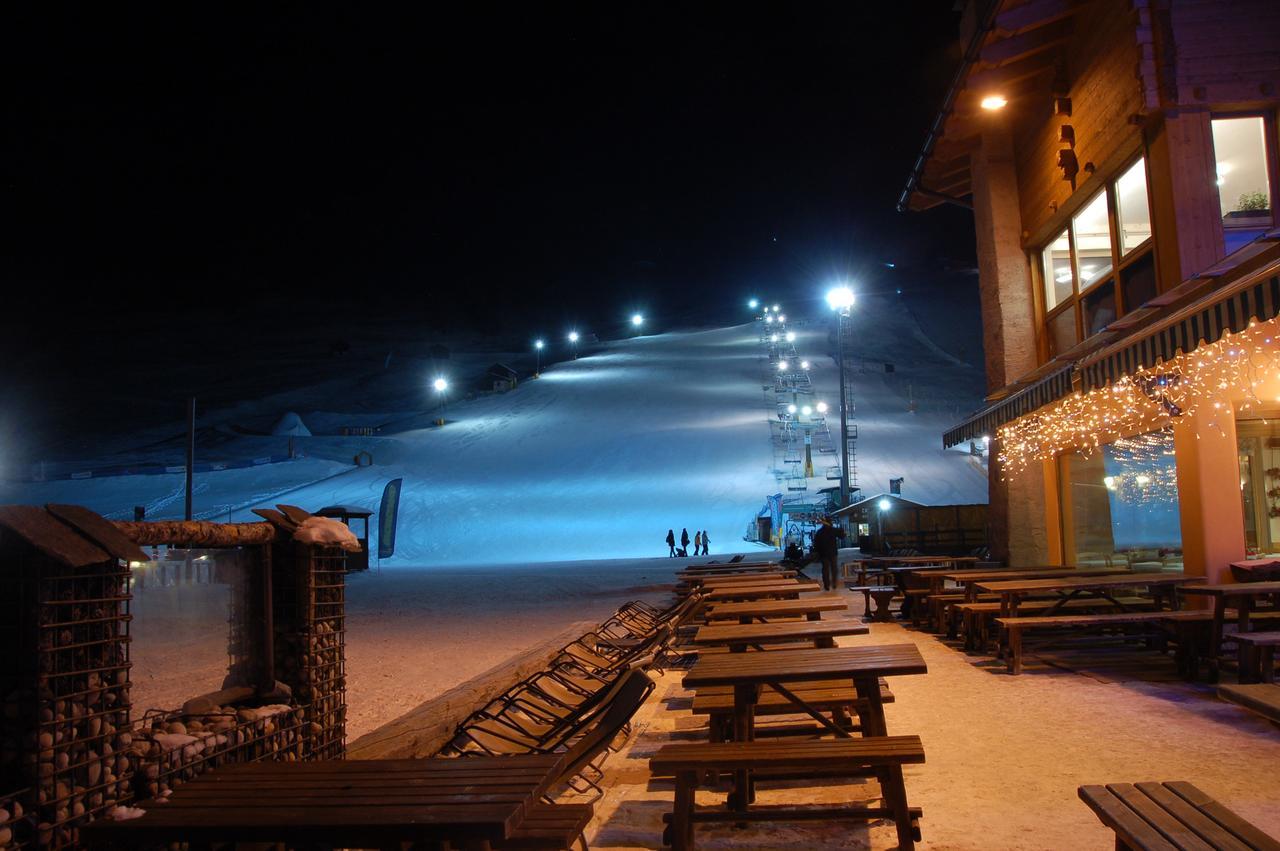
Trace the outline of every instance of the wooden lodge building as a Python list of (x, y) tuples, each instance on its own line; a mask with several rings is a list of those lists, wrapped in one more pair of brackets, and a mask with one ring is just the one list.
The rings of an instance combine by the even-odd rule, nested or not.
[(899, 209), (922, 211), (948, 202), (971, 208), (974, 213), (989, 395), (987, 405), (944, 435), (947, 447), (987, 437), (992, 445), (990, 504), (992, 554), (1021, 564), (1154, 562), (1219, 579), (1232, 561), (1280, 552), (1280, 236), (1274, 208), (1280, 185), (1277, 120), (1280, 103), (1280, 3), (1267, 0), (970, 0), (961, 21), (962, 62), (899, 201)]

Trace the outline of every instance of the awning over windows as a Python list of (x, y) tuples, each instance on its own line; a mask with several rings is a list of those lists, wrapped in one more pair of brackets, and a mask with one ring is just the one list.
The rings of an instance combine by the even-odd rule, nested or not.
[(994, 436), (998, 427), (1071, 394), (1077, 381), (1082, 392), (1102, 387), (1128, 374), (1222, 339), (1223, 334), (1244, 331), (1252, 321), (1265, 321), (1280, 317), (1280, 228), (1240, 249), (1215, 266), (1145, 304), (1067, 354), (1075, 359), (1058, 367), (1050, 363), (1021, 381), (1026, 386), (1006, 388), (1002, 396), (945, 433), (942, 440), (946, 448), (987, 435)]
[(997, 428), (1002, 425), (1072, 393), (1072, 373), (1075, 366), (1068, 364), (1031, 383), (1027, 386), (993, 402), (944, 434), (943, 441), (945, 449), (967, 441), (994, 435)]
[(1087, 391), (1101, 387), (1138, 370), (1192, 351), (1200, 346), (1216, 342), (1229, 332), (1236, 333), (1243, 331), (1254, 321), (1267, 321), (1280, 315), (1280, 274), (1256, 278), (1216, 291), (1154, 326), (1149, 326), (1137, 335), (1107, 348), (1079, 364), (1082, 390)]

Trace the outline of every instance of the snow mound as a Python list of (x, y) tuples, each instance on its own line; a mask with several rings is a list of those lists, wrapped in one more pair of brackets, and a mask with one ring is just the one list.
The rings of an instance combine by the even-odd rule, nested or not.
[(297, 413), (291, 411), (284, 414), (272, 429), (272, 434), (280, 436), (312, 436), (311, 432)]
[(348, 551), (360, 551), (360, 545), (356, 536), (346, 525), (335, 519), (313, 516), (306, 519), (294, 534), (294, 540), (310, 544), (339, 546)]

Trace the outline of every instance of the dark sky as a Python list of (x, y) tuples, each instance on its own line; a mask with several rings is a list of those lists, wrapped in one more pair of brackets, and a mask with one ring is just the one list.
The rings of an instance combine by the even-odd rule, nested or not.
[[(4, 187), (15, 216), (7, 280), (23, 286), (25, 308), (8, 314), (50, 346), (81, 317), (120, 327), (175, 323), (193, 315), (214, 323), (296, 302), (319, 312), (406, 316), (510, 332), (567, 321), (606, 324), (635, 306), (670, 322), (715, 321), (751, 294), (814, 296), (833, 277), (852, 274), (864, 288), (945, 286), (944, 267), (969, 261), (972, 223), (961, 209), (900, 216), (893, 206), (957, 60), (952, 0), (931, 2), (790, 4), (617, 3), (417, 4), (412, 14), (394, 4), (265, 3), (242, 7), (130, 4), (36, 5), (5, 11), (10, 90), (4, 105)], [(39, 309), (58, 317), (58, 325), (32, 320)]]

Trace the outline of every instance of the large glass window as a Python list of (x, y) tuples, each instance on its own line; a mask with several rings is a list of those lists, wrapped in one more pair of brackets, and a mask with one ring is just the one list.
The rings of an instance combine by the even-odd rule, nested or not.
[(1265, 121), (1260, 115), (1212, 119), (1212, 128), (1218, 189), (1223, 220), (1226, 249), (1228, 253), (1259, 236), (1272, 226), (1271, 194)]
[(1103, 190), (1090, 197), (1070, 218), (1070, 226), (1045, 246), (1038, 257), (1045, 296), (1044, 336), (1050, 357), (1055, 357), (1078, 343), (1080, 332), (1087, 338), (1104, 330), (1122, 315), (1143, 305), (1157, 294), (1145, 160), (1140, 158), (1128, 166)]
[(1073, 294), (1073, 285), (1070, 250), (1068, 232), (1065, 230), (1046, 247), (1042, 254), (1046, 310), (1051, 310), (1056, 306), (1070, 299)]
[(1140, 159), (1117, 180), (1115, 188), (1119, 229), (1121, 255), (1125, 255), (1151, 237), (1151, 224), (1145, 165), (1145, 159)]
[(1082, 291), (1105, 277), (1112, 267), (1112, 251), (1110, 227), (1107, 208), (1107, 193), (1101, 192), (1073, 218), (1072, 226), (1074, 234), (1078, 277)]
[(1128, 567), (1139, 570), (1182, 569), (1182, 554), (1176, 470), (1172, 431), (1165, 429), (1121, 439), (1088, 453), (1076, 452), (1060, 457), (1064, 533), (1068, 562), (1086, 566)]
[[(1270, 416), (1253, 419), (1238, 419), (1236, 425), (1241, 489), (1247, 554), (1251, 557), (1275, 557), (1280, 555), (1280, 425)], [(1273, 415), (1278, 412), (1266, 412)]]

